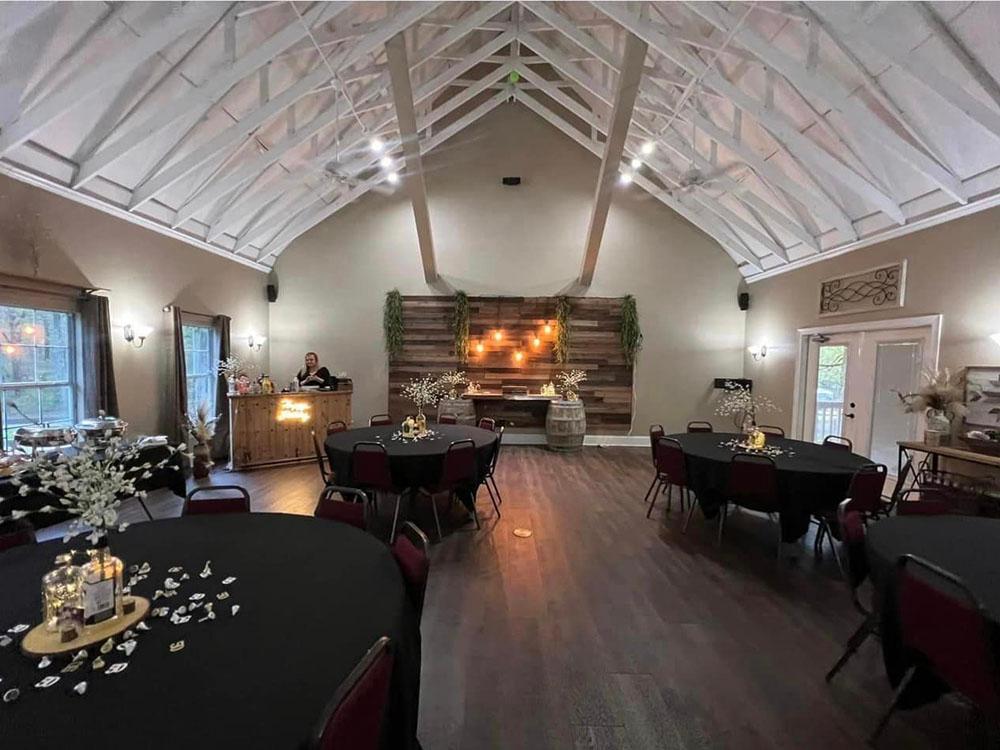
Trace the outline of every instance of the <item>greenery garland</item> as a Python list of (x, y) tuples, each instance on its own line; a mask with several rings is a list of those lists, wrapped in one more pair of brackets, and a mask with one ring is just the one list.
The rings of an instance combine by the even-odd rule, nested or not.
[(629, 366), (634, 365), (638, 352), (642, 349), (643, 338), (639, 322), (636, 301), (633, 295), (624, 295), (622, 302), (620, 339), (626, 361)]
[(556, 336), (553, 348), (555, 363), (562, 364), (569, 361), (570, 340), (569, 327), (571, 305), (568, 296), (559, 296), (556, 302)]
[(385, 349), (390, 358), (401, 353), (404, 343), (403, 298), (397, 288), (386, 293), (383, 322), (385, 345)]
[(458, 290), (455, 295), (455, 304), (452, 322), (452, 326), (454, 337), (454, 345), (457, 358), (460, 363), (466, 362), (468, 358), (470, 317), (468, 296), (464, 291)]

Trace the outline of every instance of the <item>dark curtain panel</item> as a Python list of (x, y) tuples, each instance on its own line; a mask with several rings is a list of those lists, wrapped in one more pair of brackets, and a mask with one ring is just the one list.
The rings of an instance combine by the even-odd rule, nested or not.
[[(220, 374), (217, 379), (216, 412), (222, 416), (216, 424), (216, 429), (212, 452), (213, 460), (220, 461), (228, 459), (229, 449), (228, 392), (228, 385), (224, 377)], [(230, 327), (231, 321), (230, 317), (223, 315), (216, 315), (214, 319), (214, 325), (218, 335), (219, 343), (218, 360), (224, 360), (230, 356)]]
[(82, 336), (81, 347), (83, 363), (83, 392), (85, 417), (95, 417), (101, 409), (109, 415), (119, 416), (119, 410), (112, 352), (110, 325), (109, 303), (107, 297), (85, 294), (80, 301), (79, 306)]
[(172, 353), (173, 357), (172, 366), (172, 381), (173, 389), (170, 407), (170, 418), (171, 438), (178, 442), (187, 442), (187, 436), (184, 428), (187, 405), (186, 365), (183, 338), (182, 310), (175, 305), (171, 308), (172, 318), (172, 331), (173, 339)]

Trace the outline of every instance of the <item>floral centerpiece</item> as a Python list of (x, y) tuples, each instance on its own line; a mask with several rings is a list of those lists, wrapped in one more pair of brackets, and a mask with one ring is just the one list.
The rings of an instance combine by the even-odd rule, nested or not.
[(952, 373), (949, 368), (938, 371), (923, 371), (924, 384), (914, 393), (905, 394), (897, 393), (906, 413), (925, 413), (927, 420), (927, 429), (936, 433), (950, 434), (953, 418), (965, 416), (968, 410), (964, 401), (965, 397), (962, 376), (958, 373)]
[(740, 383), (732, 381), (726, 381), (726, 389), (717, 406), (715, 414), (721, 416), (732, 416), (735, 426), (745, 434), (750, 434), (756, 430), (758, 414), (765, 412), (779, 412), (780, 408), (769, 398), (753, 395), (750, 388)]
[(587, 380), (587, 373), (582, 370), (577, 369), (573, 370), (560, 372), (557, 376), (563, 396), (566, 401), (574, 401), (578, 400), (578, 386), (583, 382)]
[(215, 435), (216, 425), (222, 415), (210, 416), (207, 402), (201, 401), (194, 415), (185, 415), (185, 426), (190, 438), (192, 446), (193, 466), (193, 474), (195, 478), (206, 478), (213, 464), (211, 456), (211, 445)]
[(246, 373), (246, 367), (241, 357), (237, 355), (231, 355), (228, 357), (219, 361), (217, 367), (219, 374), (226, 379), (228, 387), (228, 392), (232, 394), (236, 393), (236, 380)]
[(442, 391), (446, 391), (448, 399), (456, 399), (458, 396), (458, 391), (459, 387), (469, 382), (464, 371), (450, 371), (441, 375), (438, 380)]
[(440, 379), (428, 375), (419, 379), (411, 379), (410, 383), (402, 387), (401, 394), (413, 403), (417, 408), (416, 420), (419, 432), (424, 432), (426, 428), (426, 417), (423, 411), (424, 407), (436, 405), (442, 397), (443, 387)]

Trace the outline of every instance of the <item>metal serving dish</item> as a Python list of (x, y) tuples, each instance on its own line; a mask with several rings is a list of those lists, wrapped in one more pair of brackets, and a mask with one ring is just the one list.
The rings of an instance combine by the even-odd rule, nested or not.
[(71, 444), (75, 439), (76, 435), (73, 429), (65, 427), (23, 426), (14, 433), (14, 444), (20, 448), (29, 449), (33, 452), (41, 448), (50, 448), (63, 447)]
[(84, 442), (97, 445), (105, 444), (112, 438), (123, 438), (129, 424), (124, 420), (113, 416), (108, 416), (101, 412), (98, 417), (88, 418), (75, 425), (75, 430)]

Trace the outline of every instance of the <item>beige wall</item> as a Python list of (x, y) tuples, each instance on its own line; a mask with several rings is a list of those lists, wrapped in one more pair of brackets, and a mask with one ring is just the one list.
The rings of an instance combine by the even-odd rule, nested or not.
[[(762, 362), (746, 361), (746, 375), (755, 379), (758, 392), (773, 399), (784, 410), (775, 421), (788, 429), (792, 417), (796, 335), (796, 329), (826, 324), (843, 324), (867, 320), (935, 314), (943, 314), (940, 359), (940, 367), (960, 368), (969, 365), (1000, 365), (1000, 348), (988, 336), (1000, 330), (1000, 208), (995, 208), (749, 285), (751, 304), (747, 319), (747, 344), (766, 343), (769, 352)], [(820, 281), (904, 259), (908, 260), (904, 308), (888, 311), (820, 318), (816, 315)]]
[[(179, 304), (183, 310), (207, 314), (225, 314), (232, 317), (233, 348), (236, 352), (250, 331), (267, 334), (268, 315), (264, 289), (267, 277), (262, 273), (53, 194), (0, 176), (0, 272), (77, 285), (109, 289), (114, 357), (121, 416), (130, 421), (132, 434), (159, 432), (166, 428), (164, 395), (168, 381), (167, 359), (170, 343), (169, 315), (162, 312), (163, 305)], [(154, 327), (142, 350), (135, 350), (123, 341), (123, 326), (129, 322)], [(35, 215), (45, 231), (38, 244), (37, 271), (21, 228)], [(266, 348), (256, 359), (266, 363)]]
[[(471, 294), (546, 295), (570, 292), (581, 262), (598, 167), (597, 159), (527, 110), (514, 104), (503, 107), (444, 145), (426, 161), (428, 192), (441, 286), (431, 290), (423, 281), (411, 207), (400, 194), (370, 194), (295, 241), (279, 258), (280, 298), (271, 308), (272, 369), (281, 382), (291, 378), (306, 350), (318, 350), (325, 364), (355, 377), (355, 420), (386, 409), (387, 366), (382, 337), (382, 308), (385, 291), (397, 286), (403, 294), (424, 294), (462, 289)], [(710, 415), (711, 380), (717, 376), (740, 376), (743, 367), (744, 319), (735, 302), (739, 276), (731, 260), (709, 238), (636, 187), (616, 192), (591, 294), (601, 296), (636, 295), (646, 343), (637, 367), (635, 433), (644, 435), (650, 422), (662, 422), (670, 429), (682, 429), (687, 420)], [(521, 175), (521, 187), (502, 187), (501, 176)]]

